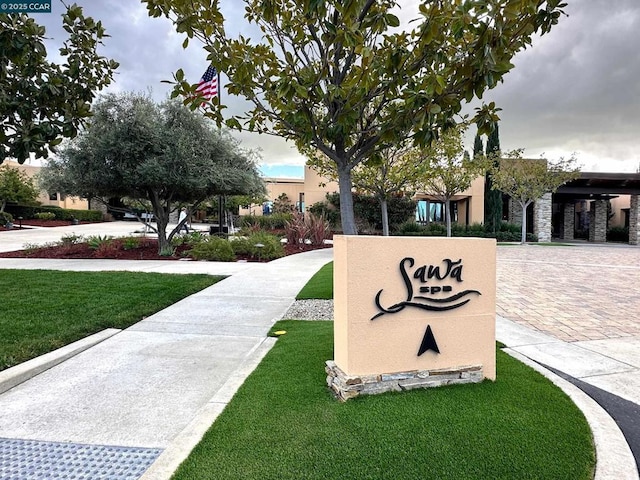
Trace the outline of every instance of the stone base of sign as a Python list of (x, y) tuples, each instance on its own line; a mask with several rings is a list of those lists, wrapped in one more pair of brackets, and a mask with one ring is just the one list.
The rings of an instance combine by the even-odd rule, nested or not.
[(351, 376), (344, 373), (332, 360), (326, 362), (327, 384), (340, 401), (344, 401), (362, 395), (370, 395), (383, 393), (391, 391), (403, 391), (421, 388), (429, 388), (456, 384), (481, 383), (484, 377), (482, 365), (472, 365), (453, 368), (426, 370), (418, 370), (385, 374)]

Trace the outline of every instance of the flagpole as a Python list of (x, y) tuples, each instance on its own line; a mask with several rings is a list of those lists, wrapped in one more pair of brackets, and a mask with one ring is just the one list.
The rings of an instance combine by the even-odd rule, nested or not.
[[(224, 216), (223, 199), (224, 198), (221, 193), (218, 197), (218, 230), (219, 236), (222, 236), (224, 232), (222, 222), (222, 217)], [(218, 106), (220, 109), (221, 101), (221, 92), (220, 71), (216, 68), (217, 76), (217, 88), (218, 102)], [(220, 132), (222, 131), (222, 127), (220, 127)]]

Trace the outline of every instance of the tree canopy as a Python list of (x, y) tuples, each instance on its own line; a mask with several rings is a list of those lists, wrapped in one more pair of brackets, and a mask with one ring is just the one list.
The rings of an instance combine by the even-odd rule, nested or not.
[(168, 101), (160, 105), (143, 95), (125, 93), (104, 95), (95, 105), (95, 113), (87, 128), (62, 149), (58, 158), (50, 160), (42, 175), (44, 186), (48, 189), (89, 198), (124, 197), (146, 201), (151, 204), (156, 221), (160, 253), (165, 254), (170, 251), (169, 241), (178, 230), (178, 226), (167, 235), (167, 227), (171, 213), (182, 205), (189, 205), (192, 210), (213, 195), (264, 194), (264, 184), (258, 173), (253, 153), (242, 149), (231, 135), (216, 129), (203, 117), (191, 111), (176, 101)]
[[(383, 236), (388, 236), (390, 232), (389, 223), (388, 202), (392, 196), (406, 194), (413, 195), (417, 178), (420, 171), (421, 163), (409, 142), (405, 141), (397, 145), (388, 147), (381, 155), (381, 159), (361, 163), (352, 169), (352, 181), (355, 191), (372, 195), (377, 199), (380, 205), (383, 231)], [(336, 181), (338, 177), (335, 163), (330, 161), (324, 155), (317, 155), (308, 162), (323, 177)]]
[(493, 187), (509, 195), (511, 199), (518, 202), (522, 209), (522, 230), (521, 243), (526, 243), (526, 212), (528, 205), (541, 198), (547, 193), (553, 193), (561, 186), (569, 181), (579, 177), (579, 169), (576, 158), (572, 156), (568, 159), (561, 158), (555, 161), (550, 161), (543, 159), (522, 159), (522, 150), (517, 150), (508, 153), (492, 167), (491, 172)]
[(14, 167), (5, 164), (0, 166), (0, 213), (4, 212), (7, 202), (17, 202), (26, 203), (35, 201), (38, 195), (38, 192), (33, 181), (26, 173), (21, 171)]
[[(427, 144), (461, 112), (463, 103), (482, 97), (484, 91), (494, 87), (513, 66), (511, 60), (516, 53), (530, 45), (533, 34), (546, 34), (558, 20), (565, 4), (558, 0), (528, 0), (420, 1), (418, 19), (405, 30), (398, 29), (400, 21), (391, 11), (399, 4), (396, 0), (293, 0), (285, 2), (273, 0), (244, 0), (246, 20), (260, 29), (263, 35), (259, 40), (240, 35), (232, 39), (225, 30), (226, 22), (218, 0), (144, 0), (151, 16), (172, 18), (178, 32), (186, 34), (185, 47), (193, 37), (202, 41), (214, 66), (228, 77), (227, 92), (247, 98), (254, 106), (246, 115), (232, 116), (225, 120), (228, 126), (277, 135), (294, 141), (302, 152), (319, 151), (336, 164), (340, 189), (342, 226), (345, 234), (357, 233), (353, 212), (351, 171), (356, 165), (375, 157), (389, 145), (411, 137), (420, 144)], [(495, 104), (479, 108), (475, 119), (482, 133), (487, 133), (491, 123), (497, 119)], [(175, 73), (176, 94), (193, 95), (196, 87), (185, 81), (183, 71)], [(210, 116), (222, 122), (222, 106), (216, 97)], [(202, 97), (189, 100), (194, 108), (200, 105)]]
[(58, 65), (47, 60), (47, 52), (44, 44), (45, 29), (25, 14), (0, 14), (0, 128), (0, 164), (7, 158), (14, 158), (21, 164), (33, 153), (36, 158), (47, 157), (50, 150), (60, 143), (64, 137), (74, 137), (84, 119), (90, 116), (90, 106), (98, 91), (110, 84), (118, 63), (99, 55), (97, 49), (107, 35), (100, 21), (96, 22), (90, 17), (84, 17), (81, 8), (74, 4), (68, 8), (63, 16), (63, 28), (70, 35), (59, 52), (65, 63)]
[(451, 236), (451, 200), (453, 196), (468, 189), (476, 178), (484, 174), (488, 166), (484, 156), (469, 157), (464, 150), (463, 143), (464, 126), (459, 126), (448, 130), (436, 141), (422, 152), (421, 170), (416, 179), (417, 191), (430, 195), (443, 202), (445, 206), (447, 236)]

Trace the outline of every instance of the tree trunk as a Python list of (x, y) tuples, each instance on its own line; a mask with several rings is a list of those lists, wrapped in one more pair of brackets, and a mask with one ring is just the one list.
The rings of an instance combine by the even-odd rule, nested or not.
[(383, 236), (389, 236), (389, 227), (388, 208), (388, 204), (386, 198), (380, 197), (381, 214), (382, 218)]
[(451, 237), (451, 219), (450, 204), (450, 200), (448, 197), (445, 201), (445, 213), (446, 221), (447, 237)]
[(529, 204), (529, 202), (519, 202), (522, 208), (522, 216), (521, 237), (521, 244), (526, 244), (526, 240), (527, 218), (527, 208)]
[(352, 189), (351, 170), (345, 165), (337, 164), (339, 186), (340, 202), (340, 211), (343, 234), (348, 235), (357, 235), (357, 228), (354, 215), (353, 204)]
[(167, 226), (169, 221), (170, 209), (170, 203), (168, 202), (164, 205), (156, 198), (152, 197), (151, 200), (153, 211), (156, 221), (157, 234), (158, 240), (158, 255), (165, 256), (171, 256), (173, 253), (173, 248), (167, 236)]

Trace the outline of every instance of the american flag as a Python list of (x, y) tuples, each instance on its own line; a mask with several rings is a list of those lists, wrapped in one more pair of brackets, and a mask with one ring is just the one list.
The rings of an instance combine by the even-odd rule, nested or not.
[(209, 66), (205, 72), (200, 80), (196, 89), (196, 93), (204, 97), (209, 100), (218, 94), (218, 77), (217, 70), (213, 66)]

